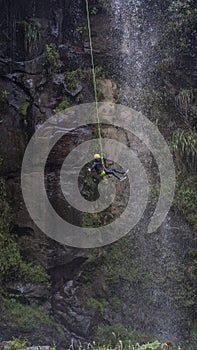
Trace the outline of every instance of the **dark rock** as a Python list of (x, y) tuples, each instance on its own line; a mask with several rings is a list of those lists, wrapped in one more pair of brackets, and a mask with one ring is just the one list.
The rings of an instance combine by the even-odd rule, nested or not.
[(15, 293), (20, 295), (20, 299), (22, 296), (26, 301), (31, 302), (39, 301), (40, 302), (47, 300), (49, 296), (49, 287), (47, 288), (45, 284), (20, 283), (16, 283), (10, 284), (10, 282), (7, 286), (8, 290)]
[(45, 54), (41, 54), (41, 55), (30, 60), (24, 61), (19, 62), (19, 61), (15, 63), (16, 67), (16, 70), (18, 70), (28, 74), (43, 74), (44, 67), (43, 67), (45, 60)]
[[(186, 303), (193, 273), (185, 273), (185, 265), (189, 262), (188, 253), (194, 242), (193, 232), (183, 219), (171, 212), (159, 230), (147, 235), (146, 226), (150, 218), (152, 208), (148, 208), (138, 227), (127, 237), (110, 246), (92, 251), (64, 246), (50, 239), (38, 229), (30, 217), (24, 203), (21, 188), (20, 170), (23, 157), (28, 140), (42, 123), (53, 114), (64, 94), (71, 96), (72, 103), (76, 103), (78, 95), (82, 92), (82, 102), (93, 101), (92, 76), (85, 82), (78, 81), (76, 89), (70, 91), (65, 82), (63, 72), (54, 76), (49, 76), (44, 69), (46, 44), (56, 43), (63, 63), (62, 69), (71, 71), (80, 67), (91, 68), (90, 48), (86, 25), (85, 4), (80, 0), (68, 1), (3, 1), (2, 11), (0, 15), (0, 49), (1, 91), (7, 91), (8, 95), (1, 103), (1, 123), (0, 128), (1, 152), (8, 196), (11, 207), (11, 216), (22, 254), (26, 261), (39, 263), (48, 270), (53, 284), (48, 291), (42, 285), (24, 284), (7, 284), (8, 288), (21, 293), (27, 303), (48, 299), (47, 310), (63, 328), (68, 342), (73, 338), (86, 341), (93, 338), (98, 326), (119, 324), (148, 333), (149, 337), (158, 337), (162, 340), (169, 338), (178, 344), (188, 338), (188, 324), (193, 321), (194, 307)], [(147, 88), (153, 89), (154, 75), (158, 64), (163, 58), (159, 49), (159, 42), (165, 24), (162, 11), (165, 1), (120, 1), (109, 2), (99, 1), (98, 14), (92, 15), (91, 20), (95, 64), (104, 67), (109, 79), (103, 79), (100, 91), (105, 99), (113, 100), (113, 88), (120, 87), (118, 93), (119, 101), (139, 110), (144, 110), (151, 118), (151, 112), (145, 108)], [(77, 224), (81, 224), (79, 213), (65, 203), (59, 183), (59, 172), (66, 155), (79, 144), (93, 137), (91, 128), (81, 127), (61, 139), (51, 151), (46, 164), (45, 179), (46, 190), (51, 203), (61, 216)], [(46, 344), (61, 343), (60, 336), (54, 326), (26, 333), (21, 329), (10, 329), (5, 323), (0, 325), (0, 330), (4, 338), (9, 339), (13, 336), (26, 337), (34, 344)], [(112, 126), (106, 130), (106, 137), (116, 138), (130, 146), (144, 164), (153, 172), (154, 166), (150, 152), (122, 130), (116, 131)], [(32, 46), (32, 50), (25, 49), (24, 32), (20, 22), (26, 20), (34, 23), (39, 31), (39, 39)], [(123, 187), (119, 187), (118, 196), (110, 209), (112, 214), (118, 214), (121, 206), (125, 201)], [(23, 105), (27, 100), (29, 104), (27, 111), (22, 111)], [(163, 116), (161, 110), (157, 116), (161, 125)], [(113, 87), (110, 76), (118, 84)], [(60, 348), (66, 349), (64, 343)]]
[(54, 77), (53, 81), (56, 85), (60, 86), (62, 85), (64, 89), (67, 93), (73, 97), (77, 96), (82, 90), (82, 86), (79, 81), (78, 83), (77, 81), (76, 88), (73, 90), (68, 89), (67, 85), (64, 78), (64, 74), (59, 74)]

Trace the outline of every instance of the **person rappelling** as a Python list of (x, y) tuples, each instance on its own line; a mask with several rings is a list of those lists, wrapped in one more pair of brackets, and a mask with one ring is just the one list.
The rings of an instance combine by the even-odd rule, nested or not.
[[(96, 153), (95, 155), (94, 153), (94, 162), (91, 167), (87, 168), (90, 173), (94, 169), (100, 177), (103, 177), (107, 175), (112, 175), (118, 179), (119, 181), (123, 181), (127, 178), (126, 174), (128, 173), (128, 169), (125, 173), (125, 171), (121, 171), (114, 168), (106, 168), (103, 159), (100, 154)], [(101, 145), (101, 125), (99, 117), (98, 103), (97, 86), (96, 81), (96, 77), (94, 61), (93, 50), (91, 32), (91, 28), (90, 17), (88, 0), (84, 0), (86, 1), (86, 6), (87, 22), (89, 39), (92, 68), (93, 82), (95, 101), (97, 120), (98, 132), (100, 143)], [(122, 177), (121, 178), (118, 174), (122, 175)]]
[[(112, 175), (118, 179), (119, 181), (123, 181), (127, 178), (126, 174), (128, 173), (128, 169), (127, 171), (121, 171), (114, 168), (106, 168), (105, 164), (100, 155), (101, 154), (94, 154), (94, 161), (91, 167), (88, 168), (89, 173), (90, 172), (93, 170), (94, 170), (102, 177), (106, 176), (107, 175)], [(124, 176), (121, 177), (116, 174), (120, 174)]]

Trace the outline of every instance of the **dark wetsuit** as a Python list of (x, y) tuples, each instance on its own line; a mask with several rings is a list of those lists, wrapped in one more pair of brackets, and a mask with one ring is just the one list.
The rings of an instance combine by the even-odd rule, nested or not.
[(105, 171), (105, 167), (100, 159), (99, 160), (95, 160), (92, 166), (91, 165), (91, 170), (95, 169), (95, 170), (99, 175), (103, 172), (101, 171)]
[(112, 175), (116, 177), (117, 179), (121, 180), (121, 177), (118, 176), (117, 173), (122, 175), (126, 173), (124, 171), (120, 171), (114, 168), (105, 168), (105, 167), (102, 162), (101, 159), (98, 159), (97, 161), (96, 159), (91, 167), (91, 170), (95, 169), (95, 170), (98, 174), (102, 176), (102, 172), (105, 172), (106, 175)]

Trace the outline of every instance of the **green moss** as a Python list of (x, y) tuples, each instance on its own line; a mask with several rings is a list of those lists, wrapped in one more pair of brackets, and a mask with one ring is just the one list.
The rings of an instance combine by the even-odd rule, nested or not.
[(101, 315), (103, 315), (105, 309), (109, 304), (109, 302), (105, 299), (103, 298), (99, 300), (96, 299), (91, 297), (92, 298), (89, 298), (86, 302), (87, 307), (91, 310), (100, 312)]
[(114, 324), (114, 325), (98, 327), (98, 328), (97, 332), (95, 336), (95, 340), (100, 346), (104, 346), (104, 344), (114, 349), (121, 340), (122, 344), (123, 349), (132, 349), (132, 344), (139, 342), (144, 343), (142, 342), (147, 342), (151, 340), (150, 337), (143, 333), (132, 329), (128, 326), (127, 328), (122, 325), (118, 324)]
[(6, 196), (6, 192), (4, 179), (0, 178), (0, 210), (1, 214), (0, 221), (0, 286), (7, 280), (22, 280), (27, 282), (40, 283), (49, 283), (49, 277), (45, 271), (41, 266), (37, 265), (33, 265), (24, 261), (21, 255), (19, 246), (17, 243), (17, 238), (14, 234), (10, 232), (10, 227), (9, 206), (7, 202)]
[(76, 32), (80, 33), (81, 34), (82, 34), (85, 28), (83, 27), (85, 26), (79, 26), (76, 28)]
[(38, 48), (38, 44), (40, 40), (40, 33), (38, 29), (38, 26), (33, 21), (29, 21), (25, 20), (21, 22), (21, 24), (23, 27), (24, 28), (25, 48), (28, 53), (30, 53), (34, 50), (37, 50)]
[(192, 350), (196, 350), (197, 338), (197, 322), (195, 321), (192, 325), (191, 329), (189, 342), (188, 349)]
[(64, 331), (61, 325), (57, 323), (55, 323), (55, 327), (57, 331), (59, 340), (61, 341), (65, 341), (66, 339)]
[(62, 66), (62, 63), (60, 59), (60, 56), (55, 44), (53, 43), (49, 43), (51, 44), (46, 44), (45, 62), (45, 67), (48, 73), (51, 74), (58, 73), (60, 70)]
[(54, 322), (53, 321), (48, 314), (44, 307), (45, 306), (31, 305), (24, 305), (20, 303), (13, 299), (9, 300), (8, 299), (4, 299), (4, 300), (6, 311), (5, 317), (7, 322), (8, 326), (12, 328), (16, 328), (21, 331), (30, 331), (39, 329), (43, 327), (50, 326), (52, 326)]
[(91, 12), (90, 10), (91, 15), (96, 15), (98, 13), (98, 9), (95, 5), (91, 10)]
[(64, 96), (62, 99), (61, 103), (56, 107), (56, 113), (64, 110), (70, 107), (71, 102), (69, 97), (68, 96)]
[(197, 179), (195, 174), (182, 172), (178, 174), (177, 179), (177, 186), (174, 200), (174, 204), (175, 206), (182, 214), (192, 226), (196, 233), (197, 231), (197, 219), (196, 214), (197, 192)]
[(121, 301), (116, 295), (112, 295), (110, 299), (110, 304), (113, 309), (114, 310), (119, 311), (121, 309), (121, 305), (122, 305)]
[(194, 129), (189, 131), (182, 129), (178, 129), (173, 133), (172, 142), (172, 146), (174, 153), (176, 161), (177, 167), (181, 170), (188, 169), (195, 170), (197, 166), (197, 161), (196, 163), (197, 155), (197, 134)]
[(0, 286), (3, 280), (11, 274), (15, 274), (20, 266), (21, 259), (19, 250), (13, 238), (10, 234), (9, 229), (9, 206), (6, 200), (6, 192), (4, 179), (0, 178), (0, 210), (1, 214), (0, 221)]
[(141, 276), (140, 270), (137, 262), (132, 262), (131, 258), (130, 245), (127, 238), (123, 238), (111, 246), (105, 248), (104, 255), (103, 259), (105, 264), (105, 278), (107, 284), (111, 284), (118, 283), (121, 278), (125, 279), (129, 281), (136, 281), (140, 280)]
[(25, 100), (22, 104), (21, 109), (21, 113), (25, 118), (27, 115), (28, 108), (30, 104), (29, 101)]
[(7, 350), (21, 350), (25, 348), (30, 345), (26, 340), (20, 339), (13, 337), (12, 339), (6, 347)]
[(50, 278), (42, 266), (24, 262), (23, 260), (20, 265), (19, 275), (21, 280), (26, 281), (24, 282), (29, 282), (37, 284), (43, 283), (49, 285), (50, 285)]
[(187, 220), (192, 226), (195, 232), (197, 232), (197, 216), (195, 212), (191, 212), (187, 211), (189, 212), (185, 214), (185, 216)]
[(98, 66), (95, 67), (95, 71), (96, 79), (105, 79), (106, 77), (105, 71), (104, 71), (103, 67), (98, 65)]
[[(4, 323), (13, 333), (16, 329), (19, 333), (22, 332), (34, 332), (39, 331), (50, 328), (56, 331), (58, 336), (59, 341), (67, 341), (62, 326), (55, 321), (49, 314), (46, 309), (44, 305), (30, 304), (32, 305), (23, 304), (17, 301), (17, 297), (10, 299), (3, 298), (0, 303), (0, 307), (1, 317)], [(20, 350), (20, 343), (14, 337), (11, 349)]]
[(80, 71), (80, 69), (78, 69), (73, 71), (67, 72), (64, 73), (65, 81), (66, 84), (68, 89), (71, 91), (75, 90), (77, 87), (78, 80)]
[(1, 89), (0, 94), (0, 101), (3, 102), (7, 101), (9, 97), (9, 93), (10, 94), (8, 90), (5, 89)]

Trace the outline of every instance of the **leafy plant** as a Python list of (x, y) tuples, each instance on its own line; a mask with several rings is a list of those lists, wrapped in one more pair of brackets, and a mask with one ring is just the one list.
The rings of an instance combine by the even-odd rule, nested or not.
[[(138, 331), (134, 330), (129, 327), (123, 327), (125, 326), (119, 324), (115, 324), (115, 325), (99, 327), (95, 336), (95, 340), (98, 345), (102, 347), (106, 346), (111, 348), (113, 349), (117, 349), (117, 346), (126, 349), (134, 349), (134, 346), (131, 344), (135, 344), (140, 341), (143, 343), (148, 341), (148, 336)], [(121, 340), (121, 345), (120, 343)]]
[(44, 326), (52, 326), (54, 323), (43, 306), (34, 304), (30, 305), (20, 303), (14, 299), (4, 299), (5, 306), (7, 311), (6, 314), (8, 324), (12, 329), (12, 325), (17, 326), (18, 330), (29, 331), (39, 329)]
[(154, 342), (141, 345), (137, 344), (136, 345), (134, 349), (139, 350), (155, 350), (159, 349), (161, 344), (160, 342), (156, 340), (155, 342), (154, 340)]
[(89, 12), (93, 15), (96, 15), (98, 12), (98, 8), (94, 6), (91, 10), (91, 12)]
[(193, 227), (194, 231), (196, 231), (197, 233), (197, 218), (196, 213), (197, 193), (196, 189), (197, 187), (197, 183), (196, 174), (189, 174), (184, 172), (182, 173), (180, 172), (177, 177), (177, 183), (175, 195), (174, 202), (175, 207), (180, 211), (182, 215)]
[(64, 73), (65, 81), (66, 84), (68, 89), (72, 91), (76, 89), (77, 88), (78, 78), (80, 72), (79, 69), (77, 69), (75, 70), (70, 72), (66, 72)]
[(16, 236), (10, 232), (10, 211), (9, 206), (6, 199), (6, 193), (5, 182), (3, 178), (0, 178), (0, 241), (0, 288), (4, 281), (13, 279), (16, 280), (22, 279), (23, 281), (27, 281), (35, 283), (48, 283), (49, 277), (45, 271), (41, 266), (37, 265), (33, 265), (30, 263), (26, 263), (21, 256), (19, 247), (17, 243)]
[(196, 167), (197, 147), (197, 134), (195, 130), (191, 131), (186, 131), (181, 129), (177, 129), (173, 134), (172, 141), (172, 146), (176, 158), (177, 164), (179, 168), (182, 168), (185, 163), (187, 167), (194, 168)]
[(23, 25), (25, 34), (25, 48), (28, 53), (30, 53), (34, 50), (37, 50), (38, 48), (38, 44), (40, 40), (40, 33), (38, 29), (38, 26), (33, 21), (29, 21), (25, 20), (20, 23)]
[(194, 4), (194, 0), (170, 0), (169, 5), (169, 6), (168, 10), (173, 13), (173, 12), (176, 13), (177, 17), (182, 18), (184, 16), (190, 16), (192, 13), (193, 6)]
[(87, 305), (89, 308), (90, 309), (96, 311), (96, 310), (100, 312), (101, 315), (103, 315), (105, 309), (108, 305), (109, 304), (106, 299), (98, 300), (92, 297), (87, 300)]
[(8, 344), (6, 347), (6, 350), (21, 350), (30, 345), (27, 340), (23, 340), (18, 338), (12, 337), (12, 339)]
[(192, 105), (193, 97), (194, 99), (193, 90), (191, 89), (182, 89), (175, 98), (175, 103), (178, 110), (188, 128), (191, 132), (190, 122), (189, 124), (189, 118), (191, 114)]
[(28, 108), (30, 104), (29, 101), (25, 100), (22, 104), (21, 109), (21, 114), (25, 117), (26, 117)]
[(56, 113), (64, 110), (70, 107), (71, 102), (69, 97), (68, 96), (64, 96), (62, 99), (61, 103), (56, 107)]
[(188, 349), (193, 350), (197, 349), (196, 348), (197, 340), (197, 323), (195, 320), (191, 328), (189, 343)]
[(46, 60), (45, 65), (47, 70), (49, 74), (58, 73), (60, 70), (62, 66), (62, 63), (60, 59), (60, 56), (55, 44), (53, 43), (49, 43), (51, 44), (46, 44)]
[(6, 89), (2, 89), (0, 93), (0, 97), (1, 101), (7, 101), (7, 100), (9, 96), (9, 91)]

